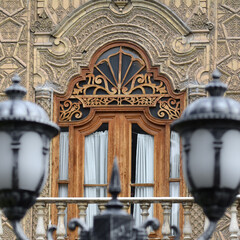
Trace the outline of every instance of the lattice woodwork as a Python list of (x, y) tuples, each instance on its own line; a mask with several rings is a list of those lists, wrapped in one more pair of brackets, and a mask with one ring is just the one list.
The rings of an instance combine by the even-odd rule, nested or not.
[(80, 120), (86, 117), (88, 113), (84, 113), (84, 109), (89, 109), (93, 107), (122, 106), (138, 107), (142, 106), (149, 107), (152, 116), (161, 119), (176, 119), (180, 117), (180, 115), (183, 103), (181, 99), (181, 95), (173, 94), (167, 82), (167, 79), (154, 73), (154, 71), (149, 71), (146, 62), (136, 51), (129, 47), (129, 44), (118, 44), (101, 53), (90, 71), (86, 71), (85, 75), (75, 79), (70, 95), (66, 98), (59, 98), (59, 122), (68, 122)]

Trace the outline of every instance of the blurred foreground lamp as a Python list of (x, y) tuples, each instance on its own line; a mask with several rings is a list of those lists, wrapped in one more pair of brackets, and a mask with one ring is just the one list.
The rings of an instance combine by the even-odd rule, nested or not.
[[(33, 103), (21, 100), (26, 93), (26, 89), (19, 85), (20, 79), (17, 75), (12, 78), (13, 84), (5, 91), (9, 100), (0, 103), (0, 206), (12, 225), (18, 240), (27, 240), (19, 222), (24, 216), (29, 208), (33, 206), (44, 186), (48, 175), (48, 161), (49, 143), (52, 138), (58, 134), (60, 128), (55, 124), (50, 122), (47, 113), (39, 106)], [(109, 190), (112, 195), (112, 199), (106, 206), (107, 209), (101, 215), (95, 216), (93, 229), (88, 229), (86, 225), (79, 219), (71, 219), (69, 227), (72, 231), (77, 227), (81, 227), (81, 239), (84, 240), (121, 240), (147, 240), (147, 235), (146, 228), (150, 226), (155, 230), (159, 228), (159, 221), (156, 219), (148, 219), (137, 229), (133, 224), (134, 222), (132, 217), (122, 210), (123, 206), (119, 201), (117, 197), (121, 190), (120, 183), (120, 178), (116, 160), (115, 159)], [(53, 233), (57, 228), (51, 225), (48, 230), (48, 240), (53, 239)]]
[(231, 205), (235, 199), (239, 189), (240, 179), (240, 104), (235, 100), (223, 97), (224, 93), (227, 89), (226, 85), (220, 82), (220, 72), (216, 69), (213, 74), (213, 81), (205, 87), (210, 96), (206, 98), (202, 98), (189, 105), (183, 113), (180, 119), (176, 120), (172, 125), (172, 129), (180, 134), (182, 142), (183, 156), (183, 170), (185, 180), (190, 191), (194, 197), (197, 204), (199, 204), (210, 221), (209, 229), (199, 239), (209, 239), (213, 232), (217, 222), (223, 215), (227, 207)]
[(20, 79), (16, 74), (12, 79), (13, 85), (5, 90), (9, 100), (0, 103), (0, 206), (6, 216), (10, 221), (19, 239), (25, 239), (19, 226), (19, 222), (24, 216), (29, 208), (33, 206), (44, 186), (48, 175), (48, 160), (49, 144), (51, 139), (59, 133), (59, 127), (55, 124), (50, 122), (47, 113), (39, 106), (30, 102), (22, 100), (26, 93), (26, 89), (19, 85)]

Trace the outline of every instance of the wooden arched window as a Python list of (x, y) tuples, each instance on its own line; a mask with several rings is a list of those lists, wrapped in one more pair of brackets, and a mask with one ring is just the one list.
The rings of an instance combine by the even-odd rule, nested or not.
[[(153, 196), (169, 196), (169, 188), (170, 182), (178, 182), (180, 186), (180, 192), (183, 192), (181, 176), (171, 177), (170, 170), (170, 122), (179, 117), (184, 107), (184, 93), (174, 93), (168, 79), (159, 73), (159, 69), (151, 66), (146, 53), (138, 46), (128, 43), (117, 42), (103, 47), (94, 55), (88, 68), (82, 68), (81, 74), (70, 81), (65, 95), (54, 94), (54, 116), (62, 131), (59, 138), (54, 140), (52, 188), (52, 196), (59, 196), (65, 187), (65, 195), (72, 197), (86, 196), (89, 187), (105, 194), (109, 179), (114, 157), (118, 157), (122, 187), (121, 196), (136, 196), (136, 189), (148, 188)], [(89, 180), (86, 159), (88, 154), (87, 143), (94, 134), (107, 131), (106, 145), (101, 155), (105, 156), (101, 163), (93, 163), (92, 169), (101, 167), (102, 176), (97, 180)], [(151, 146), (147, 148), (147, 160), (141, 171), (137, 166), (137, 147), (138, 140), (137, 135), (148, 136), (143, 140), (144, 144), (148, 141)], [(146, 180), (136, 177), (142, 170), (151, 165), (151, 170), (145, 175), (152, 176)], [(59, 149), (60, 141), (65, 146), (65, 150)], [(160, 209), (154, 208), (155, 215)], [(92, 142), (90, 148), (94, 148)]]

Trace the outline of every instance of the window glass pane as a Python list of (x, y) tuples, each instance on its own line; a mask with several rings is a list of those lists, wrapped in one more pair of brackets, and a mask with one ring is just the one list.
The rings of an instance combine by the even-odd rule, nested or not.
[(59, 184), (59, 188), (58, 195), (60, 197), (68, 197), (68, 184)]
[(119, 51), (120, 47), (114, 47), (116, 48), (112, 48), (102, 54), (98, 59), (96, 63), (98, 63), (102, 60), (107, 58), (109, 55), (115, 54)]
[(114, 55), (110, 57), (109, 60), (113, 70), (114, 76), (117, 82), (119, 81), (118, 76), (119, 78), (119, 57), (118, 55)]
[[(177, 132), (172, 131), (171, 133), (170, 144), (170, 178), (179, 178), (180, 176), (180, 139), (179, 134), (175, 133)], [(179, 204), (172, 204), (171, 219), (171, 225), (177, 226), (178, 228), (179, 224)], [(170, 182), (170, 197), (179, 197), (180, 191), (180, 186), (179, 182)], [(172, 234), (174, 234), (174, 231), (172, 231)]]
[[(144, 131), (136, 124), (132, 124), (132, 160), (131, 179), (131, 183), (154, 183), (154, 172), (153, 168), (154, 164), (154, 137), (148, 134)], [(133, 192), (131, 195), (134, 196)]]
[(131, 56), (123, 54), (122, 57), (122, 67), (121, 65), (122, 69), (122, 73), (121, 71), (122, 78), (126, 77), (126, 76), (128, 72), (128, 67), (130, 66), (131, 62)]
[(135, 75), (139, 72), (139, 71), (144, 65), (138, 61), (137, 62), (136, 60), (132, 62), (130, 67), (128, 70), (126, 77), (124, 81), (124, 85), (125, 84)]
[(109, 65), (107, 61), (104, 62), (98, 65), (98, 67), (105, 77), (107, 77), (109, 81), (116, 84), (114, 80), (114, 78), (111, 70)]
[(172, 131), (171, 133), (170, 146), (170, 178), (179, 178), (180, 176), (180, 138), (178, 133)]
[(69, 147), (69, 134), (68, 130), (61, 130), (60, 134), (60, 138), (59, 155), (59, 179), (62, 180), (67, 180), (68, 178), (68, 165)]
[(122, 47), (123, 51), (128, 54), (132, 55), (133, 57), (137, 59), (141, 59), (141, 57), (138, 52), (133, 49), (131, 49), (127, 47)]
[[(106, 79), (107, 81), (102, 81), (99, 85), (105, 88), (107, 86), (111, 90), (117, 90), (123, 93), (125, 93), (133, 87), (137, 87), (132, 85), (133, 84), (132, 80), (137, 77), (138, 74), (143, 74), (146, 69), (146, 64), (140, 56), (136, 51), (128, 47), (120, 47), (114, 48), (108, 50), (101, 55), (95, 64), (93, 73), (101, 79)], [(140, 84), (140, 81), (135, 81), (134, 85)], [(138, 87), (137, 89), (140, 95), (142, 92)], [(103, 94), (105, 93), (100, 93), (100, 89), (98, 89), (98, 94)], [(94, 88), (90, 88), (88, 89), (93, 91)], [(88, 94), (93, 94), (93, 93), (88, 91)], [(138, 94), (138, 92), (134, 92), (134, 94)]]

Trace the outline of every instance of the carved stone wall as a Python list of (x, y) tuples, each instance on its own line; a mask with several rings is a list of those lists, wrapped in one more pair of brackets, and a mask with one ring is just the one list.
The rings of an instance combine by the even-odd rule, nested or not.
[[(27, 98), (33, 100), (34, 100), (33, 96), (34, 92), (31, 86), (31, 81), (29, 77), (29, 58), (31, 50), (30, 49), (30, 39), (29, 32), (31, 13), (30, 15), (32, 4), (27, 0), (0, 0), (0, 101), (7, 99), (3, 92), (10, 84), (10, 80), (15, 73), (19, 74), (22, 80), (21, 84), (25, 86), (28, 90)], [(2, 239), (15, 239), (12, 228), (5, 217), (3, 217), (3, 230), (4, 234)], [(31, 209), (26, 216), (23, 221), (24, 229), (28, 237), (31, 238), (31, 218), (32, 220)]]
[[(239, 76), (240, 72), (240, 31), (239, 27), (240, 21), (240, 6), (239, 1), (233, 0), (221, 0), (219, 4), (217, 19), (218, 23), (217, 28), (218, 26), (217, 50), (217, 64), (223, 76), (224, 81), (228, 84), (229, 91), (235, 92), (239, 92), (240, 88), (239, 84), (240, 80)], [(237, 98), (239, 101), (239, 96)], [(235, 96), (236, 99), (236, 93)]]
[[(240, 27), (240, 4), (238, 0), (132, 0), (122, 7), (109, 0), (35, 0), (0, 0), (0, 101), (5, 99), (3, 91), (10, 83), (11, 77), (17, 72), (22, 79), (22, 83), (28, 90), (27, 98), (38, 103), (52, 116), (52, 104), (51, 91), (62, 93), (66, 91), (68, 84), (74, 76), (79, 75), (84, 67), (88, 66), (92, 56), (98, 49), (106, 44), (116, 41), (130, 42), (139, 46), (147, 53), (153, 66), (159, 67), (159, 71), (169, 79), (174, 89), (180, 91), (184, 89), (188, 89), (188, 103), (206, 95), (202, 87), (209, 81), (213, 69), (218, 67), (222, 74), (222, 80), (228, 84), (229, 88), (227, 95), (240, 101)], [(34, 235), (28, 227), (36, 222), (30, 212), (25, 221), (26, 230), (30, 237)], [(7, 239), (13, 239), (10, 227), (4, 222)], [(44, 191), (44, 196), (48, 196), (50, 192), (50, 181)], [(198, 218), (199, 211), (194, 211), (194, 217)], [(224, 232), (217, 236), (227, 236)]]
[[(208, 46), (209, 36), (213, 26), (208, 19), (204, 9), (199, 6), (194, 7), (193, 13), (189, 19), (189, 24), (193, 29), (189, 28), (174, 12), (158, 1), (131, 1), (122, 11), (118, 9), (116, 5), (110, 1), (104, 1), (90, 2), (75, 10), (56, 27), (54, 27), (52, 32), (43, 36), (39, 31), (40, 29), (34, 29), (36, 42), (35, 44), (36, 48), (35, 83), (37, 85), (50, 81), (57, 92), (65, 92), (68, 83), (72, 77), (78, 74), (83, 66), (88, 66), (91, 58), (95, 51), (100, 47), (108, 43), (115, 41), (130, 41), (142, 47), (148, 54), (152, 62), (152, 66), (159, 66), (161, 73), (165, 74), (172, 82), (173, 87), (179, 90), (184, 89), (190, 84), (204, 84), (208, 80), (209, 68)], [(53, 36), (55, 40), (49, 38)], [(173, 4), (170, 0), (169, 5)]]
[[(91, 1), (89, 0), (46, 0), (44, 4), (44, 0), (38, 0), (39, 10), (40, 13), (41, 11), (41, 7), (42, 9), (45, 5), (48, 10), (51, 16), (51, 17), (55, 23), (60, 23), (63, 19), (65, 17), (73, 11), (82, 5)], [(183, 21), (187, 21), (192, 15), (194, 11), (194, 10), (200, 6), (203, 10), (205, 13), (207, 10), (207, 0), (200, 0), (202, 1), (196, 0), (159, 0), (155, 1), (166, 5), (167, 6), (177, 14)]]
[(9, 79), (16, 73), (18, 73), (22, 79), (22, 84), (29, 89), (28, 96), (29, 98), (33, 92), (30, 88), (29, 74), (28, 70), (30, 49), (30, 42), (29, 33), (30, 17), (29, 10), (30, 12), (31, 3), (26, 0), (1, 0), (0, 3), (0, 79), (1, 83), (0, 88), (1, 93), (10, 83)]

